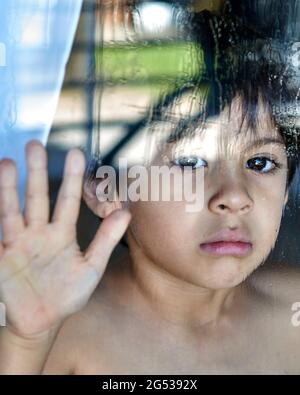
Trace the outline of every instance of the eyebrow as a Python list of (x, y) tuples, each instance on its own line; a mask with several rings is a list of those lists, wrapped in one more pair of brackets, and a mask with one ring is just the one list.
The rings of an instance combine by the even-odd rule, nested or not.
[(196, 128), (191, 129), (187, 127), (186, 126), (186, 125), (179, 124), (175, 129), (168, 137), (165, 141), (169, 144), (176, 143), (186, 138), (192, 138), (204, 132), (205, 128), (200, 129), (200, 130)]
[(283, 146), (285, 146), (285, 144), (282, 140), (275, 138), (264, 137), (254, 141), (243, 150), (242, 151), (244, 152), (249, 150), (253, 148), (257, 148), (265, 145), (272, 144)]
[[(249, 144), (246, 148), (242, 149), (242, 152), (245, 152), (251, 150), (251, 149), (260, 147), (265, 145), (272, 144), (283, 146), (285, 146), (285, 143), (281, 140), (277, 138), (263, 137), (261, 138), (256, 140)], [(193, 137), (196, 133), (195, 131), (191, 133), (189, 136), (183, 128), (179, 133), (171, 135), (167, 140), (167, 143), (172, 143), (177, 142), (185, 137)]]

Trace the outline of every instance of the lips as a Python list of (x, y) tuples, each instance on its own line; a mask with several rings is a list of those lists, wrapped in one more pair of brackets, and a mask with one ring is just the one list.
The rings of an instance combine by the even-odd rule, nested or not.
[(253, 245), (247, 233), (241, 230), (237, 231), (232, 231), (228, 229), (223, 229), (215, 234), (203, 243), (199, 245), (201, 249), (204, 252), (218, 256), (227, 256), (229, 255), (234, 256), (245, 256), (252, 252)]

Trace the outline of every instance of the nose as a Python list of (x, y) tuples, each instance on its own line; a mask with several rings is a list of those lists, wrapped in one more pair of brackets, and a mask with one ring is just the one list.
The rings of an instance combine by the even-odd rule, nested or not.
[(244, 186), (235, 181), (236, 182), (225, 183), (227, 184), (222, 183), (222, 184), (210, 199), (208, 205), (209, 210), (214, 214), (223, 215), (230, 214), (243, 215), (247, 214), (252, 211), (253, 207), (253, 202)]

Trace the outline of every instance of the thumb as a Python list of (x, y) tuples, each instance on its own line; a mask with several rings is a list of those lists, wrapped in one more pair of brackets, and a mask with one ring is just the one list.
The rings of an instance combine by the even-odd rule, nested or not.
[(103, 273), (105, 269), (107, 263), (114, 249), (121, 239), (125, 232), (129, 224), (131, 219), (131, 215), (129, 211), (124, 209), (122, 210), (116, 210), (103, 220), (93, 240), (84, 255), (86, 261), (89, 265), (94, 267), (97, 271)]

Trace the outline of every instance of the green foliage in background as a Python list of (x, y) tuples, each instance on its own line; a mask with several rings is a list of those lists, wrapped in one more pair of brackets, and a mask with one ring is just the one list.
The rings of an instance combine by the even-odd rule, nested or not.
[(163, 43), (131, 45), (126, 44), (112, 45), (97, 49), (96, 55), (97, 77), (104, 81), (104, 84), (121, 85), (125, 84), (146, 86), (153, 85), (158, 87), (162, 85), (167, 86), (172, 86), (185, 83), (196, 77), (201, 73), (203, 62), (203, 54), (197, 45), (191, 42), (177, 43)]

